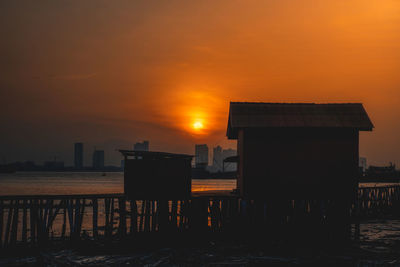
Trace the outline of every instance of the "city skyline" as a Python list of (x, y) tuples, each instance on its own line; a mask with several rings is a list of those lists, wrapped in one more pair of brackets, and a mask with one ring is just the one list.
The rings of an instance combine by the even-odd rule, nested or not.
[[(77, 170), (84, 168), (93, 167), (93, 156), (96, 151), (104, 151), (104, 166), (120, 166), (122, 158), (119, 149), (125, 149), (129, 150), (131, 149), (141, 151), (161, 151), (159, 150), (153, 150), (149, 149), (150, 145), (150, 141), (145, 140), (142, 142), (136, 142), (131, 144), (124, 147), (115, 148), (111, 148), (110, 150), (101, 148), (104, 146), (93, 146), (89, 149), (87, 144), (81, 141), (71, 144), (71, 152), (70, 150), (71, 158), (67, 159), (57, 156), (61, 154), (59, 153), (49, 154), (45, 159), (41, 160), (37, 160), (29, 158), (18, 160), (12, 161), (8, 161), (4, 159), (0, 164), (8, 164), (17, 162), (22, 163), (27, 163), (31, 164), (33, 163), (39, 166), (48, 163), (54, 162), (58, 162), (62, 163), (67, 167), (72, 167)], [(212, 144), (211, 148), (221, 147), (221, 152), (225, 153), (232, 154), (231, 150), (236, 152), (236, 150), (229, 147), (222, 148), (219, 144), (213, 146)], [(208, 151), (207, 147), (208, 159), (208, 166), (213, 166), (213, 160), (214, 152)], [(193, 148), (190, 154), (195, 155), (196, 153), (196, 146), (200, 144), (193, 144)], [(110, 159), (110, 154), (116, 154), (116, 159)], [(75, 158), (78, 156), (78, 157), (83, 157), (79, 159)], [(193, 161), (195, 163), (195, 157)]]

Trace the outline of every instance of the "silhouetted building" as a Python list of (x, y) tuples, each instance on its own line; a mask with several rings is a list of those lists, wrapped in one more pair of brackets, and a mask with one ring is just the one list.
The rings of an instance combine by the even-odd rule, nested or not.
[(74, 165), (75, 169), (82, 169), (83, 167), (83, 143), (75, 143), (74, 146)]
[(359, 160), (359, 164), (360, 174), (364, 175), (366, 171), (367, 167), (367, 159), (364, 157), (360, 157)]
[(222, 147), (220, 146), (218, 146), (213, 148), (213, 160), (212, 167), (211, 171), (216, 172), (221, 172), (222, 170), (223, 164), (223, 160)]
[(371, 131), (373, 126), (362, 104), (315, 104), (243, 103), (231, 102), (227, 132), (228, 139), (237, 139), (239, 157), (238, 176), (238, 188), (241, 194), (246, 197), (299, 198), (331, 198), (352, 199), (355, 195), (358, 184), (359, 138), (359, 131)]
[(156, 200), (185, 199), (190, 197), (191, 189), (191, 163), (193, 156), (189, 155), (160, 152), (138, 151), (120, 150), (124, 157), (125, 166), (124, 171), (124, 194), (130, 199), (158, 199)]
[(396, 177), (399, 176), (400, 173), (396, 171), (396, 165), (390, 162), (391, 163), (387, 166), (374, 166), (370, 165), (366, 172), (366, 173), (369, 177), (380, 178)]
[(237, 167), (237, 166), (236, 162), (228, 162), (224, 164), (224, 160), (229, 157), (232, 157), (237, 155), (237, 151), (233, 149), (222, 149), (221, 145), (213, 148), (213, 163), (211, 167), (210, 166), (210, 171), (215, 172), (220, 172), (224, 171), (225, 172), (229, 172), (236, 171)]
[(137, 151), (149, 151), (149, 141), (144, 141), (141, 143), (142, 142), (138, 142), (134, 144), (134, 149), (132, 150)]
[[(225, 162), (223, 165), (223, 171), (225, 172), (229, 172), (236, 171), (237, 169), (237, 163), (235, 162)], [(222, 152), (222, 156), (223, 160), (227, 160), (225, 159), (233, 157), (237, 156), (237, 151), (233, 149), (224, 149)]]
[(101, 170), (104, 169), (104, 151), (102, 150), (95, 150), (93, 154), (93, 163), (92, 165), (93, 169), (97, 170)]
[(208, 152), (209, 154), (208, 146), (205, 144), (196, 144), (195, 147), (195, 167), (198, 168), (203, 168), (205, 169), (208, 165)]

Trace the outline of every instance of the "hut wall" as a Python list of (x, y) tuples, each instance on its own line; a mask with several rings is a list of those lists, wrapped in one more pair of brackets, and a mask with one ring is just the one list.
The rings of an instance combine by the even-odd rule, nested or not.
[(129, 159), (125, 161), (124, 182), (124, 189), (125, 193), (129, 199), (165, 199), (169, 200), (176, 199), (182, 199), (190, 197), (191, 189), (191, 159), (185, 158), (166, 158), (161, 159), (153, 159), (149, 160), (137, 159)]
[(358, 156), (358, 131), (354, 129), (343, 129), (339, 128), (329, 129), (320, 128), (314, 129), (310, 128), (302, 129), (291, 128), (269, 129), (256, 129), (246, 128), (239, 130), (238, 138), (239, 168), (238, 188), (244, 197), (255, 198), (319, 199), (333, 199), (338, 198), (350, 199), (354, 197), (357, 184)]

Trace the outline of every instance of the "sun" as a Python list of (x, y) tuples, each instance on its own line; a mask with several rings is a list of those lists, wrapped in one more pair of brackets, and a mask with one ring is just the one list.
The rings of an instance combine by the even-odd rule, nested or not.
[(200, 130), (204, 128), (204, 126), (202, 122), (200, 121), (195, 121), (192, 126), (194, 128), (192, 129), (199, 130)]

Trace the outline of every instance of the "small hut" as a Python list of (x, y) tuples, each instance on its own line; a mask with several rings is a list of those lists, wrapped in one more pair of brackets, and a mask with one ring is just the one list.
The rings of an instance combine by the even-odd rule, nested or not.
[(228, 139), (236, 139), (237, 143), (239, 160), (238, 165), (238, 188), (241, 195), (246, 198), (301, 199), (354, 199), (358, 183), (359, 131), (371, 131), (374, 127), (361, 103), (341, 104), (285, 103), (263, 103), (231, 102), (230, 107), (227, 134)]
[(120, 150), (124, 157), (124, 192), (128, 199), (136, 200), (141, 199), (168, 200), (189, 198), (191, 193), (191, 163), (193, 156), (184, 154), (178, 154), (162, 152), (137, 151), (127, 150)]

